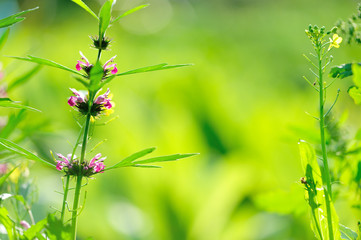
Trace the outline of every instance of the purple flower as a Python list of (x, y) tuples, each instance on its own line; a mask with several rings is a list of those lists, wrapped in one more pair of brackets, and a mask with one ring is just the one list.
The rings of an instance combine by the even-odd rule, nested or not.
[(116, 65), (115, 63), (111, 64), (108, 64), (113, 62), (115, 57), (116, 57), (116, 55), (113, 57), (104, 64), (103, 68), (105, 73), (108, 73), (110, 70), (111, 74), (115, 74), (118, 72), (118, 68), (117, 70)]
[(85, 61), (82, 61), (78, 60), (76, 66), (77, 71), (79, 71), (83, 69), (86, 70), (86, 69), (90, 69), (92, 66), (89, 62), (87, 58), (85, 57), (81, 51), (79, 51), (80, 55), (81, 55), (81, 59)]
[(96, 173), (101, 172), (103, 171), (105, 167), (104, 163), (103, 163), (106, 158), (106, 157), (101, 158), (101, 154), (99, 152), (90, 162), (88, 166), (90, 167), (88, 168), (93, 168), (95, 174)]
[(73, 154), (68, 154), (67, 157), (64, 157), (62, 154), (58, 153), (57, 156), (63, 160), (57, 160), (57, 162), (56, 169), (60, 171), (65, 167), (69, 167), (72, 155)]
[(20, 225), (26, 230), (30, 228), (31, 227), (29, 223), (27, 221), (23, 220), (21, 222), (20, 220)]
[(74, 106), (75, 106), (80, 103), (86, 102), (86, 97), (84, 96), (78, 91), (76, 89), (70, 88), (71, 92), (72, 91), (75, 96), (71, 96), (68, 100), (68, 104), (73, 107)]

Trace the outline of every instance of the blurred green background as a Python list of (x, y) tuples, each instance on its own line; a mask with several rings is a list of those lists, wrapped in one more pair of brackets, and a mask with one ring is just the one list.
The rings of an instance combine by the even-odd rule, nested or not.
[[(147, 1), (129, 0), (117, 0), (114, 13), (119, 14), (142, 3), (151, 3), (149, 7), (125, 18), (109, 30), (108, 36), (114, 39), (109, 52), (104, 53), (103, 62), (114, 55), (120, 71), (166, 62), (170, 64), (195, 63), (192, 67), (119, 77), (109, 85), (116, 105), (114, 115), (120, 117), (105, 126), (96, 127), (90, 145), (95, 146), (100, 140), (107, 139), (94, 153), (100, 152), (107, 157), (106, 164), (110, 166), (133, 152), (152, 146), (158, 146), (154, 155), (199, 152), (199, 156), (172, 163), (164, 164), (162, 169), (146, 169), (128, 168), (111, 171), (96, 176), (96, 180), (89, 180), (85, 210), (80, 216), (79, 235), (81, 240), (92, 235), (95, 239), (154, 240), (194, 240), (313, 239), (303, 194), (303, 187), (297, 182), (303, 175), (298, 152), (297, 142), (317, 130), (316, 122), (304, 112), (317, 113), (317, 95), (301, 76), (310, 76), (308, 63), (301, 55), (313, 50), (303, 30), (311, 23), (331, 27), (339, 18), (346, 19), (356, 11), (357, 1), (347, 0), (307, 0), (299, 1), (277, 0), (151, 0)], [(28, 54), (50, 59), (74, 69), (80, 50), (93, 62), (98, 52), (90, 48), (89, 36), (97, 33), (96, 21), (82, 9), (69, 0), (42, 0), (30, 1), (0, 0), (0, 18), (18, 11), (39, 6), (40, 10), (27, 14), (27, 20), (14, 27), (2, 55), (21, 56)], [(74, 120), (80, 117), (67, 106), (67, 99), (71, 94), (69, 87), (80, 89), (81, 85), (66, 72), (45, 66), (33, 79), (12, 93), (10, 97), (40, 109), (43, 113), (30, 113), (26, 124), (44, 124), (43, 131), (33, 135), (31, 147), (41, 154), (49, 156), (49, 150), (65, 154), (71, 151), (79, 130)], [(43, 219), (52, 207), (60, 208), (61, 198), (54, 190), (61, 191), (61, 174), (34, 163), (30, 172), (37, 180), (39, 191), (39, 201), (34, 207), (36, 219)], [(340, 99), (334, 110), (338, 117), (348, 110), (347, 134), (352, 136), (360, 126), (361, 109), (354, 105), (346, 93), (351, 79), (336, 82), (329, 92), (329, 102), (333, 101), (337, 88), (341, 89)], [(333, 51), (334, 64), (361, 60), (361, 48), (344, 45)], [(10, 80), (32, 68), (33, 64), (1, 57), (6, 74), (5, 81)], [(341, 202), (337, 206), (341, 223), (355, 229), (361, 213), (350, 210), (350, 206)], [(96, 13), (103, 0), (84, 0)]]

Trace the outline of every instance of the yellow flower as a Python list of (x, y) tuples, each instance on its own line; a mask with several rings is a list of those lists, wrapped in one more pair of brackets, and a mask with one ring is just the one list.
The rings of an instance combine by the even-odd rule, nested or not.
[(334, 34), (331, 40), (331, 37), (330, 40), (330, 44), (328, 50), (329, 50), (333, 47), (338, 48), (341, 46), (339, 45), (342, 41), (342, 37), (338, 36), (338, 34)]

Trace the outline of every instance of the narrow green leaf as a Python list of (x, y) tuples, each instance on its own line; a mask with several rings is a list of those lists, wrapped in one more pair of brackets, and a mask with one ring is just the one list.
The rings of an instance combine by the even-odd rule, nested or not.
[(84, 79), (77, 76), (73, 76), (75, 79), (76, 80), (82, 84), (87, 88), (89, 87), (89, 81), (84, 80)]
[(137, 11), (147, 7), (151, 4), (143, 4), (145, 5), (141, 5), (127, 11), (121, 15), (117, 17), (117, 18), (112, 21), (112, 23), (114, 23), (118, 21), (122, 18)]
[[(112, 1), (106, 1), (101, 8), (99, 14), (99, 36), (100, 38), (104, 37), (106, 31), (109, 26), (111, 17)], [(101, 42), (101, 39), (100, 40)]]
[(6, 208), (5, 207), (1, 207), (0, 210), (0, 222), (5, 228), (7, 232), (9, 240), (14, 239), (15, 239), (13, 230), (14, 228), (14, 224), (10, 218), (9, 219), (9, 214)]
[(189, 66), (192, 66), (192, 64), (183, 64), (173, 65), (169, 65), (165, 63), (161, 63), (163, 64), (159, 64), (151, 66), (144, 67), (136, 69), (121, 73), (115, 75), (118, 76), (133, 74), (140, 73), (153, 71), (162, 70), (174, 68)]
[(77, 71), (70, 68), (64, 66), (53, 61), (41, 58), (36, 57), (34, 56), (28, 55), (28, 57), (19, 57), (11, 56), (9, 57), (14, 58), (20, 60), (32, 62), (36, 63), (53, 67), (68, 71), (77, 75), (79, 75), (85, 77), (87, 77), (86, 76)]
[(72, 0), (73, 2), (77, 4), (89, 13), (98, 20), (98, 18), (94, 12), (81, 0)]
[(133, 167), (148, 168), (163, 168), (161, 166), (147, 165), (142, 165), (137, 164), (133, 165)]
[(0, 145), (4, 146), (6, 149), (17, 154), (27, 158), (28, 159), (32, 160), (37, 161), (53, 168), (55, 167), (55, 165), (37, 156), (29, 151), (10, 141), (6, 139), (2, 138), (0, 138)]
[(25, 118), (26, 114), (26, 110), (23, 109), (19, 111), (19, 112), (11, 114), (8, 119), (7, 124), (1, 129), (0, 134), (0, 138), (4, 138), (7, 139), (13, 132), (17, 127), (20, 122)]
[(190, 154), (175, 154), (164, 156), (155, 157), (143, 160), (135, 161), (133, 162), (138, 165), (141, 164), (155, 163), (158, 162), (175, 161), (184, 158), (190, 157), (195, 155), (199, 155), (197, 153), (194, 153)]
[(0, 107), (15, 108), (19, 109), (23, 109), (35, 111), (41, 112), (41, 111), (34, 108), (28, 106), (22, 105), (20, 103), (10, 100), (12, 99), (6, 98), (0, 98)]
[(339, 226), (341, 234), (341, 239), (352, 240), (357, 240), (358, 236), (358, 234), (349, 228), (341, 224), (339, 224)]
[(0, 38), (0, 52), (1, 50), (5, 44), (6, 40), (7, 40), (10, 30), (10, 28), (8, 28), (2, 35)]
[[(1, 177), (0, 178), (0, 190), (2, 186), (9, 176), (15, 171), (18, 166), (15, 167), (7, 173)], [(4, 200), (3, 198), (2, 200)]]
[(104, 170), (108, 170), (121, 167), (132, 165), (131, 163), (135, 160), (153, 152), (156, 148), (154, 147), (150, 148), (148, 148), (135, 153), (125, 158), (116, 164)]
[(2, 28), (10, 26), (16, 23), (24, 20), (25, 19), (24, 17), (20, 18), (19, 17), (31, 11), (33, 11), (39, 8), (40, 7), (36, 7), (36, 8), (26, 10), (12, 15), (3, 19), (0, 19), (0, 28)]
[(10, 91), (16, 87), (20, 85), (25, 83), (27, 81), (33, 76), (41, 69), (41, 65), (37, 65), (39, 66), (36, 66), (29, 71), (22, 75), (16, 78), (16, 79), (9, 83), (7, 90), (8, 92)]

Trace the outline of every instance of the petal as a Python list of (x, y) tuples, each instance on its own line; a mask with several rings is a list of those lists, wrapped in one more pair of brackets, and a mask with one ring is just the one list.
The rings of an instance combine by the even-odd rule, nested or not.
[(115, 66), (111, 72), (111, 74), (115, 74), (119, 71), (118, 70)]
[(72, 107), (76, 105), (77, 98), (75, 96), (71, 96), (68, 100), (68, 104)]
[(99, 95), (101, 96), (98, 96), (96, 100), (93, 102), (96, 104), (102, 104), (104, 102), (105, 98), (103, 95)]
[(83, 54), (80, 50), (79, 52), (80, 54), (82, 59), (86, 61), (86, 63), (83, 63), (87, 66), (91, 65), (90, 64), (88, 60)]
[(104, 105), (105, 108), (110, 109), (112, 108), (112, 104), (111, 104), (110, 100), (107, 99), (106, 103)]
[(111, 62), (113, 62), (114, 58), (116, 58), (117, 55), (114, 56), (105, 63), (103, 67), (105, 69), (107, 69), (107, 65)]
[(61, 154), (59, 153), (58, 152), (57, 156), (65, 161), (68, 161), (68, 159)]
[(78, 63), (76, 65), (76, 70), (79, 71), (83, 68), (80, 66), (79, 60)]
[(81, 96), (81, 95), (77, 90), (73, 88), (69, 88), (73, 93), (73, 94), (77, 96)]

